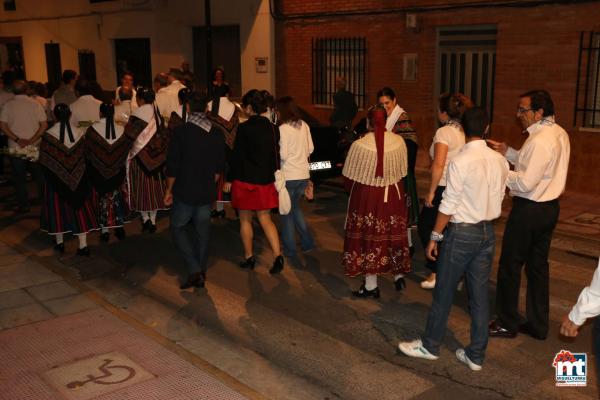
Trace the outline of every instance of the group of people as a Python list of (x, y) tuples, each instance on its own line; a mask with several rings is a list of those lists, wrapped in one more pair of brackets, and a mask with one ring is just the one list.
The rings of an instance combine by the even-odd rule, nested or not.
[[(230, 202), (240, 221), (240, 236), (244, 253), (239, 267), (253, 270), (257, 264), (253, 244), (255, 215), (270, 245), (273, 257), (270, 274), (282, 272), (287, 257), (314, 250), (317, 245), (301, 211), (300, 200), (310, 187), (309, 158), (314, 149), (310, 130), (291, 96), (275, 100), (268, 92), (252, 89), (243, 96), (240, 107), (231, 100), (223, 69), (216, 69), (208, 92), (186, 87), (180, 69), (156, 76), (154, 89), (133, 86), (133, 74), (125, 74), (112, 102), (103, 102), (94, 97), (94, 85), (65, 70), (63, 87), (55, 92), (51, 129), (41, 104), (28, 96), (26, 82), (13, 82), (14, 97), (2, 104), (0, 126), (10, 145), (23, 147), (40, 142), (39, 168), (43, 173), (41, 228), (54, 237), (57, 251), (64, 252), (63, 234), (73, 233), (79, 238), (78, 255), (90, 255), (85, 234), (100, 229), (102, 241), (108, 241), (110, 228), (120, 240), (126, 237), (123, 225), (134, 211), (141, 215), (142, 231), (155, 232), (157, 211), (170, 208), (170, 230), (189, 271), (180, 288), (205, 287), (211, 217), (224, 216), (223, 204)], [(433, 291), (433, 301), (423, 336), (416, 341), (399, 343), (400, 350), (408, 356), (433, 360), (438, 359), (454, 294), (461, 280), (465, 280), (472, 320), (470, 345), (456, 351), (456, 357), (472, 370), (481, 370), (489, 337), (513, 338), (521, 331), (543, 341), (549, 330), (549, 274), (548, 255), (552, 233), (558, 221), (559, 198), (565, 187), (570, 153), (569, 136), (555, 121), (553, 103), (548, 91), (536, 90), (521, 94), (516, 115), (529, 137), (518, 151), (489, 138), (489, 116), (462, 94), (442, 94), (438, 102), (439, 124), (430, 149), (431, 177), (422, 209), (417, 198), (415, 175), (417, 136), (407, 112), (398, 105), (395, 92), (386, 86), (377, 93), (378, 103), (367, 111), (367, 132), (351, 145), (342, 171), (349, 196), (342, 261), (347, 277), (364, 276), (363, 284), (352, 294), (358, 298), (380, 298), (377, 275), (392, 274), (396, 291), (404, 290), (413, 255), (411, 229), (416, 226), (431, 273), (420, 285)], [(489, 323), (489, 280), (495, 248), (493, 221), (499, 217), (507, 186), (513, 198), (513, 206), (506, 225), (497, 280), (496, 319)], [(23, 205), (26, 160), (11, 159), (19, 203)], [(518, 310), (521, 271), (524, 266), (528, 278), (526, 323), (521, 320)], [(283, 191), (292, 206), (282, 214), (279, 233), (271, 212), (278, 207)], [(573, 334), (573, 326), (565, 323), (564, 330)]]

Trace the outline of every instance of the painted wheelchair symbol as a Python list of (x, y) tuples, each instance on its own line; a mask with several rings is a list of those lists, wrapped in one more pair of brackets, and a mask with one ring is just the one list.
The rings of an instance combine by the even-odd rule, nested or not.
[[(102, 385), (110, 385), (123, 383), (131, 379), (135, 376), (136, 372), (133, 368), (122, 365), (109, 365), (114, 361), (110, 359), (104, 359), (103, 364), (98, 369), (103, 374), (98, 376), (90, 375), (85, 376), (88, 379), (81, 381), (72, 381), (65, 386), (69, 389), (76, 389), (85, 385), (90, 382)], [(127, 375), (123, 378), (118, 380), (105, 380), (115, 374), (109, 370), (117, 370), (126, 371)], [(122, 375), (122, 371), (121, 373), (118, 375)]]

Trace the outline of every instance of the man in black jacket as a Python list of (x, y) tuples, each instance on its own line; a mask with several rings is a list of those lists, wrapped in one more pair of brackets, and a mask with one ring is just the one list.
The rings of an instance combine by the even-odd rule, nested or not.
[[(189, 113), (188, 121), (175, 129), (168, 149), (167, 160), (167, 188), (164, 201), (167, 206), (172, 204), (171, 217), (171, 230), (177, 247), (181, 251), (187, 265), (189, 277), (179, 288), (184, 289), (195, 287), (204, 287), (207, 263), (211, 205), (216, 199), (216, 182), (224, 168), (225, 158), (225, 144), (223, 134), (206, 118), (207, 98), (199, 93), (193, 93), (190, 97), (188, 105)], [(186, 226), (191, 220), (193, 224), (193, 238), (186, 233)]]

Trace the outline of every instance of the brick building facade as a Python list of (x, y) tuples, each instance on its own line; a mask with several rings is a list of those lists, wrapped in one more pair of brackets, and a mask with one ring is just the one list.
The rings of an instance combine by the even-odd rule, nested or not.
[[(399, 103), (411, 115), (418, 133), (420, 147), (419, 166), (427, 166), (429, 161), (427, 151), (436, 127), (436, 98), (440, 91), (439, 31), (448, 28), (460, 31), (480, 27), (495, 29), (495, 63), (488, 72), (492, 86), (488, 98), (493, 101), (493, 121), (492, 130), (494, 138), (504, 140), (518, 149), (525, 138), (515, 118), (518, 95), (530, 89), (543, 88), (550, 92), (555, 102), (557, 122), (567, 130), (570, 136), (572, 149), (569, 178), (567, 185), (568, 190), (600, 194), (600, 129), (597, 120), (594, 128), (589, 128), (590, 111), (584, 124), (580, 111), (575, 123), (576, 96), (581, 109), (583, 100), (588, 99), (587, 108), (598, 108), (600, 93), (595, 98), (593, 90), (599, 79), (593, 67), (598, 65), (600, 50), (587, 51), (589, 33), (600, 31), (600, 2), (588, 1), (566, 3), (559, 1), (461, 1), (373, 0), (329, 1), (309, 0), (283, 0), (273, 2), (273, 12), (276, 18), (276, 91), (278, 95), (291, 94), (307, 112), (323, 123), (327, 123), (331, 108), (314, 103), (314, 38), (366, 38), (365, 92), (367, 105), (375, 103), (377, 90), (384, 86), (395, 88)], [(405, 55), (415, 54), (417, 58), (416, 80), (406, 80), (403, 71)], [(416, 17), (416, 27), (407, 28), (407, 13)], [(599, 35), (589, 39), (594, 47), (600, 47)], [(584, 72), (580, 79), (579, 91), (577, 86), (579, 69)], [(590, 75), (586, 78), (586, 68), (589, 64)], [(600, 120), (600, 112), (593, 116)], [(579, 49), (583, 41), (585, 50)]]

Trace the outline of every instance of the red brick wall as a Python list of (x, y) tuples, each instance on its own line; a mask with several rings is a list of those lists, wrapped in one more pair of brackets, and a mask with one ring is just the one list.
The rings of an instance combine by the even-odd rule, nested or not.
[[(569, 190), (600, 194), (600, 132), (584, 132), (573, 126), (573, 112), (575, 99), (580, 31), (600, 31), (600, 2), (576, 5), (548, 5), (531, 8), (493, 8), (432, 11), (417, 14), (422, 31), (417, 33), (406, 30), (404, 22), (405, 14), (398, 13), (283, 21), (277, 22), (276, 33), (277, 66), (276, 75), (276, 95), (292, 95), (302, 107), (325, 124), (331, 110), (315, 108), (311, 103), (311, 39), (315, 37), (336, 37), (363, 36), (367, 38), (368, 57), (367, 70), (367, 85), (368, 103), (375, 103), (375, 92), (383, 86), (392, 86), (397, 93), (399, 103), (411, 116), (418, 132), (420, 147), (419, 166), (428, 165), (427, 150), (435, 129), (434, 77), (435, 73), (436, 29), (443, 26), (462, 25), (496, 24), (498, 29), (494, 101), (493, 132), (495, 138), (504, 140), (518, 149), (524, 139), (516, 122), (515, 111), (519, 93), (539, 87), (549, 90), (554, 99), (558, 123), (569, 131), (572, 151), (569, 177), (567, 186)], [(411, 2), (405, 1), (351, 1), (282, 0), (280, 9), (285, 13), (296, 13), (349, 10), (389, 7), (396, 8)], [(402, 58), (404, 53), (418, 53), (418, 73), (416, 81), (402, 81)]]

